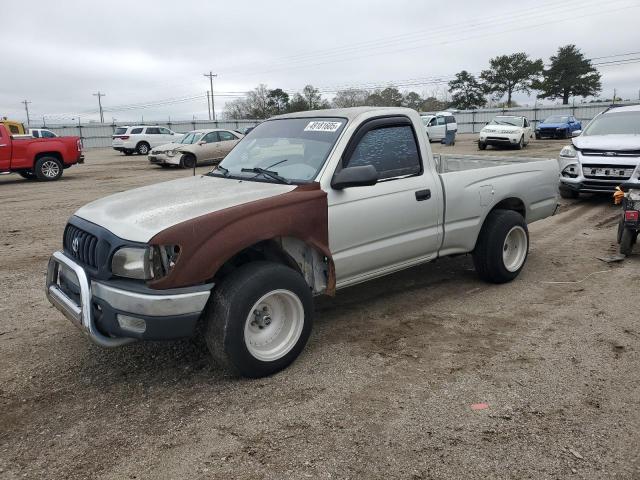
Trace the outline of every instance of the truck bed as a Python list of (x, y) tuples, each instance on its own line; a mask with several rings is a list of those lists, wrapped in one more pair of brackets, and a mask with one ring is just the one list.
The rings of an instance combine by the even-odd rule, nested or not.
[(524, 157), (495, 157), (479, 155), (445, 155), (434, 156), (445, 195), (444, 234), (440, 255), (447, 255), (468, 252), (473, 249), (479, 230), (490, 207), (495, 204), (495, 199), (502, 199), (509, 204), (509, 208), (520, 210), (528, 224), (553, 214), (557, 206), (559, 169), (556, 159), (547, 159)]

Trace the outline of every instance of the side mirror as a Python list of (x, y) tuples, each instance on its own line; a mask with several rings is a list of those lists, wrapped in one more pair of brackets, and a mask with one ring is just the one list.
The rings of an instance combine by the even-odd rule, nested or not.
[(343, 169), (336, 174), (334, 176), (331, 183), (332, 188), (339, 190), (350, 187), (365, 186), (375, 185), (378, 180), (378, 171), (371, 165), (362, 166), (348, 167)]
[(579, 136), (582, 132), (582, 130), (574, 130), (571, 134), (572, 137), (575, 137)]

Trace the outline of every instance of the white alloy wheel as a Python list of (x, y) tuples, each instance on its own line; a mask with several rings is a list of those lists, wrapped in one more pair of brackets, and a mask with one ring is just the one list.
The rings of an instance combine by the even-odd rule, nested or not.
[(252, 307), (245, 322), (244, 333), (245, 345), (252, 356), (261, 361), (274, 361), (283, 357), (292, 350), (300, 338), (304, 325), (304, 307), (298, 296), (288, 290), (274, 290), (261, 297)]
[(44, 176), (48, 178), (53, 179), (58, 176), (60, 172), (60, 168), (57, 162), (50, 160), (46, 160), (42, 165), (41, 171)]
[(503, 259), (504, 267), (510, 272), (515, 272), (521, 268), (526, 258), (528, 247), (528, 240), (526, 232), (521, 226), (514, 226), (506, 235), (503, 247)]

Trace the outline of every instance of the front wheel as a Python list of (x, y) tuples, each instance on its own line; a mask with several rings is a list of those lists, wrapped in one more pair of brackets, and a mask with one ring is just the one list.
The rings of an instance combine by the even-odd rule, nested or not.
[(479, 150), (486, 150), (487, 146), (487, 144), (483, 142), (479, 142), (478, 145)]
[(214, 361), (230, 372), (253, 378), (268, 376), (284, 369), (296, 359), (305, 346), (311, 332), (313, 304), (311, 290), (300, 273), (281, 264), (259, 261), (243, 265), (232, 273), (214, 290), (205, 314), (205, 338)]
[(490, 212), (485, 220), (473, 252), (473, 259), (476, 271), (483, 280), (493, 283), (506, 283), (516, 278), (522, 269), (528, 256), (529, 240), (528, 229), (523, 217), (515, 211), (498, 209)]
[(523, 149), (524, 145), (524, 134), (520, 139), (517, 145), (516, 144), (516, 149), (521, 150)]

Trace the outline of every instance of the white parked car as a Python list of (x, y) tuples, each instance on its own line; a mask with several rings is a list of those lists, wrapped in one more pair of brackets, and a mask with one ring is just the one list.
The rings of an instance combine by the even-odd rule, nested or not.
[(534, 136), (534, 130), (527, 118), (523, 116), (497, 116), (487, 124), (481, 131), (479, 135), (478, 146), (480, 150), (485, 150), (487, 145), (500, 146), (510, 146), (521, 149), (527, 145)]
[(114, 150), (120, 151), (129, 156), (135, 152), (142, 155), (147, 155), (152, 148), (168, 143), (180, 141), (184, 135), (172, 131), (165, 127), (153, 126), (125, 126), (121, 127), (117, 127), (112, 137), (112, 146)]
[(437, 112), (436, 114), (428, 115), (420, 115), (428, 138), (430, 142), (435, 141), (440, 141), (445, 138), (447, 130), (457, 132), (457, 123), (454, 115), (449, 112)]
[(57, 138), (58, 136), (57, 134), (47, 129), (29, 129), (29, 135), (35, 138)]

